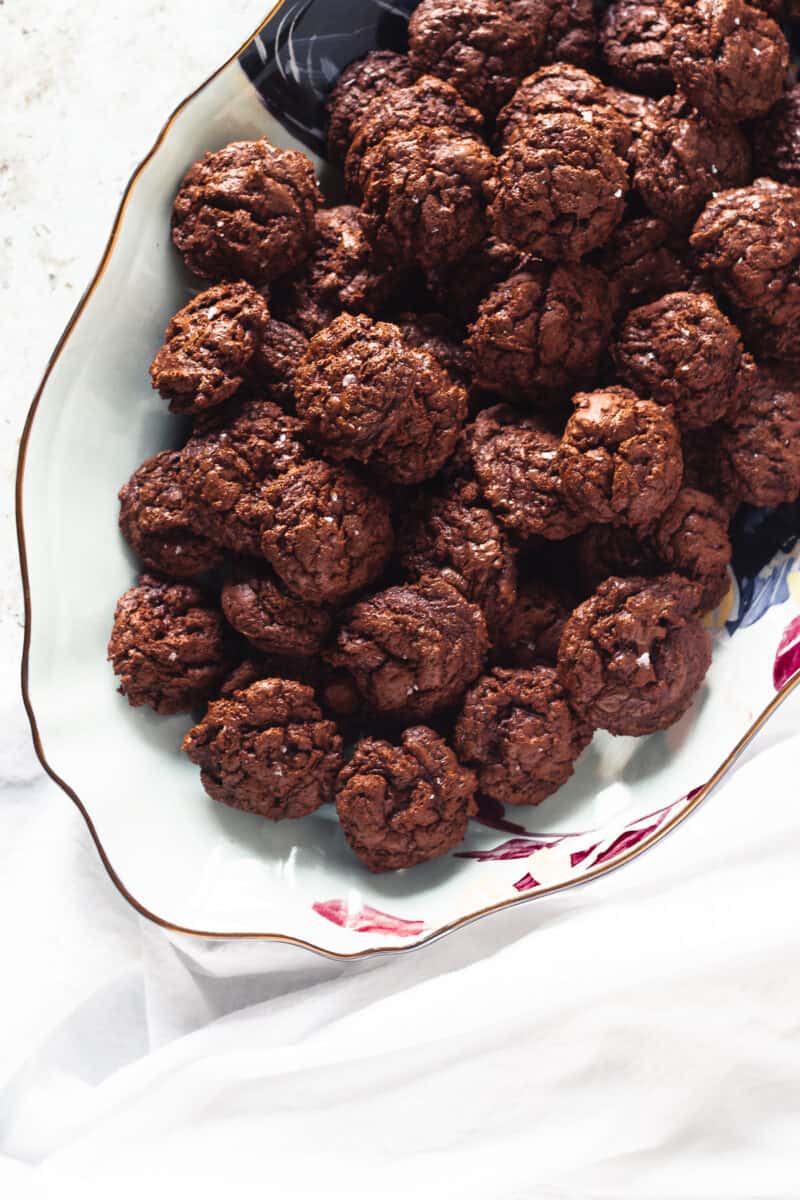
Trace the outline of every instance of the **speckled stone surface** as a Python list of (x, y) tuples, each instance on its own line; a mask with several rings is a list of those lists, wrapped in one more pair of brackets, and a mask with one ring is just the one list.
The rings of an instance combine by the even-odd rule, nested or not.
[(0, 469), (2, 473), (0, 536), (0, 790), (39, 775), (18, 693), (18, 664), (24, 616), (14, 526), (13, 486), (21, 428), (50, 353), (98, 262), (125, 184), (174, 106), (238, 47), (269, 9), (263, 0), (230, 0), (222, 6), (209, 0), (132, 0), (124, 6), (80, 2), (44, 6), (28, 0), (0, 3), (0, 258), (0, 302), (3, 312), (3, 336), (0, 340), (0, 372), (4, 381), (0, 417)]
[[(98, 5), (90, 0), (43, 5), (32, 0), (0, 0), (0, 308), (2, 312), (0, 430), (0, 872), (14, 887), (15, 920), (6, 923), (6, 954), (20, 963), (33, 951), (50, 956), (53, 989), (66, 988), (61, 1000), (67, 1009), (79, 998), (81, 960), (89, 970), (90, 946), (83, 949), (59, 933), (74, 917), (79, 892), (89, 912), (102, 905), (104, 924), (129, 923), (131, 914), (106, 877), (80, 815), (44, 775), (34, 755), (18, 682), (23, 620), (23, 604), (16, 543), (13, 492), (19, 441), (25, 417), (52, 350), (100, 259), (125, 184), (173, 108), (241, 45), (269, 10), (264, 0), (228, 0), (223, 6), (210, 0), (130, 0), (125, 4)], [(30, 994), (22, 1023), (8, 1031), (12, 1042), (28, 1043), (46, 1023), (47, 997)], [(61, 912), (52, 906), (53, 887), (65, 897)], [(57, 880), (51, 877), (56, 844)], [(41, 847), (41, 856), (30, 852), (31, 844)]]

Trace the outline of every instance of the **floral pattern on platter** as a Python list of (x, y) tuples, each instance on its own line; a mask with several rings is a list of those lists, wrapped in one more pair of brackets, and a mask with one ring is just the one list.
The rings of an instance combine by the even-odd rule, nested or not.
[(399, 937), (417, 937), (426, 931), (424, 921), (400, 918), (366, 905), (356, 910), (351, 910), (345, 900), (316, 901), (311, 907), (320, 916), (340, 927), (361, 933), (379, 933)]

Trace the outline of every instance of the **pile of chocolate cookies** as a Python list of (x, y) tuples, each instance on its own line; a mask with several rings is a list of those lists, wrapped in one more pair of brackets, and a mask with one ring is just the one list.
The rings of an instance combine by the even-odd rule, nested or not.
[(329, 158), (341, 168), (350, 203), (325, 208), (309, 158), (258, 139), (208, 153), (188, 170), (173, 204), (172, 242), (204, 288), (171, 321), (151, 367), (152, 382), (174, 412), (193, 419), (189, 440), (146, 461), (121, 490), (120, 529), (147, 571), (119, 603), (108, 653), (129, 702), (165, 713), (205, 709), (183, 745), (212, 798), (274, 820), (301, 817), (333, 799), (348, 843), (372, 871), (405, 868), (449, 851), (463, 838), (478, 797), (505, 804), (537, 804), (562, 786), (597, 729), (639, 737), (670, 726), (688, 710), (711, 662), (703, 617), (728, 591), (729, 521), (740, 503), (777, 506), (800, 496), (800, 89), (791, 87), (782, 0), (615, 0), (599, 7), (590, 0), (423, 0), (410, 20), (407, 56), (379, 50), (347, 68), (329, 98)]

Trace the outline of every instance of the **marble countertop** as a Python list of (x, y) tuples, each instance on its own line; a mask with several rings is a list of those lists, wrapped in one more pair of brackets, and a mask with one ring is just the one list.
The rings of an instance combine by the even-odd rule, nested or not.
[(125, 184), (172, 109), (242, 43), (270, 7), (264, 0), (230, 0), (223, 6), (208, 0), (133, 0), (125, 5), (98, 5), (85, 0), (47, 7), (29, 0), (0, 4), (0, 97), (0, 286), (2, 290), (3, 336), (0, 340), (0, 370), (4, 383), (0, 417), (0, 470), (2, 477), (0, 523), (0, 804), (17, 787), (28, 785), (40, 777), (19, 695), (18, 667), (23, 625), (23, 605), (16, 546), (13, 490), (19, 440), (26, 413), (53, 348), (98, 263)]

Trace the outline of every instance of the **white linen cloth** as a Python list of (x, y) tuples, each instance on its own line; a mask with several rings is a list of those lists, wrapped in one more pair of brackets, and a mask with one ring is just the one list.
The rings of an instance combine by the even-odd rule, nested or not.
[[(789, 703), (730, 782), (667, 841), (626, 868), (595, 884), (485, 920), (422, 951), (350, 967), (275, 947), (172, 942), (129, 909), (107, 880), (77, 809), (44, 778), (33, 757), (16, 689), (21, 598), (16, 580), (9, 488), (4, 489), (0, 543), (0, 905), (3, 971), (0, 986), (0, 1197), (118, 1195), (216, 1195), (245, 1187), (272, 1196), (524, 1198), (657, 1197), (796, 1198), (800, 1191), (800, 981), (798, 772), (800, 697)], [(124, 181), (172, 106), (241, 42), (266, 9), (258, 0), (131, 0), (124, 6), (15, 0), (0, 7), (2, 130), (0, 277), (15, 301), (4, 308), (0, 358), (5, 390), (0, 431), (3, 476), (10, 485), (17, 434), (43, 363), (96, 262)]]

